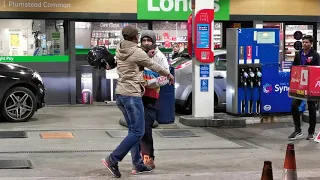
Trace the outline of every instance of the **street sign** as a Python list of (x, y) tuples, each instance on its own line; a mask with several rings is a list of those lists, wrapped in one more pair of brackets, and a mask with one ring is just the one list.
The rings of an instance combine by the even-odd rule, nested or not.
[(200, 87), (200, 91), (203, 92), (208, 92), (209, 90), (208, 86), (209, 88), (209, 83), (208, 79), (201, 79), (200, 84), (201, 82)]
[(207, 64), (204, 64), (200, 65), (200, 77), (210, 77), (210, 66)]

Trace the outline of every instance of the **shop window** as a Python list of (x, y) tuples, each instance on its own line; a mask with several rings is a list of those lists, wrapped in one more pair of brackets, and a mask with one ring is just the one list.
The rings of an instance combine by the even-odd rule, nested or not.
[(124, 27), (128, 25), (134, 26), (138, 28), (138, 30), (147, 30), (148, 28), (148, 24), (146, 23), (134, 23), (114, 22), (76, 22), (75, 27), (76, 25), (75, 36), (76, 49), (89, 49), (95, 46), (105, 46), (112, 51), (114, 51), (121, 40), (123, 38), (121, 32), (123, 28)]
[(36, 56), (59, 55), (64, 55), (64, 36), (63, 21), (51, 20), (30, 20), (8, 19), (2, 19), (0, 22), (0, 56)]
[[(288, 24), (284, 25), (284, 23), (268, 22), (264, 22), (263, 24), (263, 28), (279, 28), (280, 30), (280, 47), (279, 51), (280, 55), (279, 64), (282, 71), (290, 71), (290, 68), (294, 59), (295, 55), (302, 47), (301, 38), (306, 35), (310, 35), (314, 36), (313, 31), (313, 26), (311, 25), (302, 25)], [(303, 34), (300, 38), (294, 36), (294, 34), (299, 31)]]
[(302, 39), (296, 39), (298, 38), (294, 36), (295, 32), (299, 31), (302, 32), (302, 36), (309, 35), (310, 35), (314, 36), (313, 31), (313, 26), (311, 25), (286, 25), (285, 28), (285, 55), (286, 53), (285, 60), (288, 61), (293, 61), (296, 53), (297, 51), (301, 50), (302, 46)]
[(220, 71), (226, 71), (226, 54), (223, 54), (215, 56), (215, 70)]
[[(160, 48), (167, 49), (171, 49), (173, 44), (178, 43), (182, 50), (184, 47), (186, 50), (187, 46), (187, 33), (188, 35), (187, 28), (187, 22), (180, 22), (160, 21), (154, 21), (152, 25), (152, 30), (156, 33), (157, 37), (157, 43), (159, 47)], [(221, 48), (222, 46), (222, 23), (217, 22), (215, 23), (214, 36), (215, 48)]]

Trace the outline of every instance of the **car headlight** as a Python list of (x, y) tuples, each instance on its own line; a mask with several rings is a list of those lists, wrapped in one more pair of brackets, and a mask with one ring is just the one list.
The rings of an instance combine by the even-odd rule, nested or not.
[(43, 82), (42, 78), (38, 72), (34, 72), (33, 75), (33, 77), (40, 81), (42, 84)]

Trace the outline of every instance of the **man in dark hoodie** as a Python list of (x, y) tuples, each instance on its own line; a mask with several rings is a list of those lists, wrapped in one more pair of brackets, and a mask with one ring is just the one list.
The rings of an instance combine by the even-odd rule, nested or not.
[(144, 108), (142, 100), (142, 96), (145, 90), (145, 81), (143, 77), (144, 66), (166, 77), (173, 83), (173, 77), (169, 71), (153, 62), (143, 50), (138, 45), (138, 30), (132, 26), (127, 26), (121, 31), (124, 39), (118, 46), (116, 51), (117, 69), (119, 77), (117, 80), (117, 84), (115, 92), (116, 94), (116, 102), (118, 107), (122, 112), (128, 125), (128, 134), (115, 150), (107, 157), (102, 159), (103, 164), (115, 177), (120, 178), (121, 174), (118, 167), (118, 162), (122, 161), (131, 149), (132, 162), (133, 164), (132, 174), (138, 174), (152, 171), (152, 168), (144, 164), (140, 154), (140, 141), (143, 136), (145, 131)]
[[(319, 54), (312, 47), (313, 41), (314, 41), (312, 36), (311, 35), (307, 35), (302, 38), (303, 49), (299, 51), (296, 55), (294, 59), (293, 66), (300, 65), (319, 66)], [(302, 136), (301, 127), (300, 117), (299, 106), (301, 105), (302, 101), (298, 99), (293, 99), (292, 104), (291, 110), (295, 126), (295, 130), (289, 137), (289, 139), (293, 140), (297, 138)], [(311, 101), (307, 101), (309, 113), (309, 126), (307, 140), (310, 140), (315, 138), (316, 115), (316, 106), (315, 102)]]
[[(142, 100), (143, 100), (145, 115), (145, 133), (141, 141), (141, 153), (145, 164), (155, 169), (154, 159), (155, 159), (154, 153), (154, 149), (152, 131), (152, 127), (156, 119), (156, 111), (157, 113), (156, 104), (157, 100), (159, 97), (160, 87), (166, 85), (168, 82), (167, 78), (159, 75), (159, 74), (145, 67), (144, 72), (144, 77), (147, 82), (145, 94), (143, 96)], [(150, 30), (145, 30), (141, 32), (140, 40), (141, 44), (141, 48), (147, 51), (154, 51), (154, 53), (149, 53), (149, 57), (153, 60), (152, 61), (169, 71), (169, 65), (167, 59), (163, 53), (159, 50), (156, 44), (156, 36), (154, 32)]]

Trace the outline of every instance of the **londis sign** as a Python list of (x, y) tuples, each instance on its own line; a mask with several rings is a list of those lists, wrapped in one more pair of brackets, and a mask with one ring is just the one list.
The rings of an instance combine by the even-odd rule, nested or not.
[[(137, 0), (138, 4), (137, 10), (138, 19), (141, 20), (180, 20), (187, 21), (187, 20), (189, 16), (192, 12), (191, 7), (191, 1), (193, 0)], [(215, 6), (214, 4), (215, 14), (215, 20), (229, 20), (229, 14), (230, 0), (215, 0)]]

